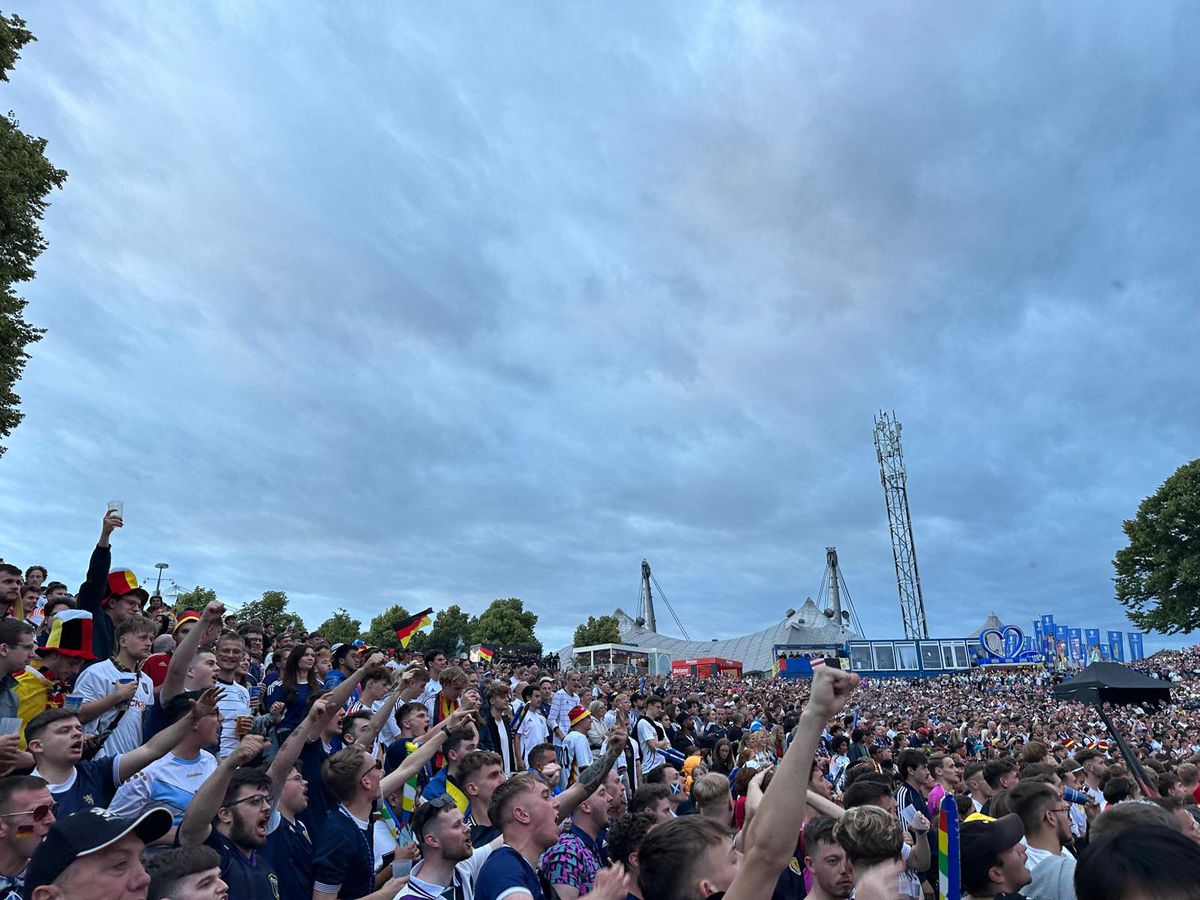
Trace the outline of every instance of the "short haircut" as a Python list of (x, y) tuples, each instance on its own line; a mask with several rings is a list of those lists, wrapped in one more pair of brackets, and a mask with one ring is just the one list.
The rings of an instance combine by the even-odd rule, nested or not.
[(419, 805), (413, 815), (411, 829), (423, 854), (428, 851), (423, 842), (425, 837), (431, 830), (439, 815), (449, 812), (454, 814), (452, 820), (456, 823), (462, 822), (462, 817), (454, 803), (434, 803), (426, 802)]
[(864, 806), (879, 806), (876, 802), (883, 797), (890, 796), (891, 790), (889, 786), (876, 779), (860, 778), (846, 788), (843, 797), (843, 805), (847, 810)]
[(653, 784), (666, 784), (666, 769), (675, 769), (677, 773), (679, 768), (671, 763), (666, 763), (645, 774), (643, 778), (643, 783), (648, 785)]
[(1094, 750), (1089, 749), (1085, 749), (1076, 753), (1074, 757), (1076, 763), (1082, 765), (1093, 759), (1102, 758), (1102, 754)]
[(78, 719), (78, 711), (62, 708), (46, 709), (32, 718), (27, 724), (25, 730), (25, 735), (27, 743), (37, 740), (46, 728), (65, 719)]
[(654, 817), (646, 813), (627, 813), (618, 818), (608, 829), (608, 847), (611, 858), (624, 864), (628, 864), (631, 855), (638, 850), (641, 843), (656, 823)]
[(709, 807), (715, 803), (727, 804), (730, 797), (730, 785), (727, 777), (719, 773), (708, 773), (693, 783), (690, 796), (694, 804), (699, 808)]
[(503, 759), (499, 754), (489, 750), (475, 750), (464, 755), (457, 762), (457, 781), (463, 785), (484, 768), (490, 765), (503, 766)]
[(230, 630), (225, 630), (220, 635), (217, 641), (218, 646), (219, 644), (235, 642), (239, 644), (244, 648), (246, 643), (244, 637), (236, 631)]
[(443, 754), (449, 754), (451, 751), (458, 752), (463, 746), (476, 738), (476, 732), (472, 727), (468, 726), (448, 733), (443, 744), (442, 749)]
[(1200, 769), (1194, 763), (1184, 763), (1179, 765), (1176, 771), (1181, 781), (1187, 784), (1194, 784), (1200, 777)]
[(350, 733), (356, 722), (365, 720), (369, 722), (371, 718), (371, 714), (362, 709), (345, 716), (341, 723), (340, 732), (345, 742), (345, 736)]
[(1103, 795), (1107, 804), (1112, 805), (1132, 798), (1137, 790), (1136, 784), (1132, 778), (1124, 775), (1118, 775), (1108, 779), (1104, 784)]
[(1117, 837), (1100, 840), (1091, 839), (1079, 858), (1075, 874), (1075, 895), (1090, 900), (1119, 900), (1126, 897), (1191, 897), (1196, 895), (1196, 886), (1200, 881), (1200, 857), (1195, 844), (1177, 830), (1156, 826), (1148, 826), (1126, 830)]
[(256, 634), (260, 636), (264, 636), (264, 627), (255, 621), (253, 621), (240, 625), (237, 629), (238, 634), (245, 638), (252, 634)]
[(994, 790), (999, 788), (1001, 779), (1010, 773), (1016, 771), (1017, 767), (1015, 761), (1006, 758), (989, 762), (985, 765), (984, 772), (984, 778), (988, 785)]
[(639, 886), (643, 897), (667, 900), (694, 896), (694, 888), (689, 885), (699, 877), (697, 870), (706, 850), (711, 847), (731, 840), (735, 831), (713, 819), (700, 816), (684, 816), (659, 825), (648, 833), (639, 846)]
[(1049, 749), (1045, 743), (1037, 740), (1032, 740), (1023, 747), (1021, 754), (1021, 761), (1026, 764), (1039, 763), (1049, 754)]
[(502, 830), (511, 822), (512, 808), (522, 795), (532, 790), (539, 790), (546, 787), (545, 783), (533, 773), (523, 772), (514, 775), (498, 786), (491, 799), (488, 807), (489, 817), (493, 825)]
[(1024, 781), (1007, 792), (1011, 809), (1020, 817), (1026, 836), (1040, 830), (1045, 810), (1061, 802), (1056, 791), (1047, 784), (1033, 781)]
[(221, 803), (221, 807), (228, 807), (238, 799), (238, 794), (242, 788), (247, 787), (270, 794), (271, 783), (264, 768), (239, 768), (234, 773), (227, 787)]
[(183, 879), (220, 866), (220, 858), (216, 851), (205, 845), (174, 847), (162, 850), (146, 859), (146, 868), (151, 879), (146, 900), (165, 900), (176, 895), (180, 883)]
[(383, 665), (369, 667), (360, 680), (360, 685), (370, 681), (385, 681), (390, 682), (390, 671)]
[(43, 580), (48, 577), (48, 571), (44, 566), (35, 564), (27, 568), (24, 574), (24, 576), (27, 580), (31, 574), (36, 571), (40, 572), (42, 574)]
[(325, 785), (334, 796), (343, 803), (353, 799), (360, 779), (359, 771), (369, 755), (364, 749), (356, 746), (349, 746), (333, 754), (322, 763), (321, 770), (322, 779)]
[(11, 647), (18, 645), (22, 636), (35, 634), (33, 626), (21, 620), (11, 617), (7, 617), (0, 621), (0, 643), (5, 644)]
[(442, 671), (439, 681), (443, 686), (458, 687), (464, 687), (470, 682), (465, 672), (459, 666), (449, 666)]
[(132, 634), (145, 634), (156, 635), (158, 632), (158, 627), (151, 619), (137, 614), (119, 625), (116, 632), (116, 637), (118, 641), (122, 637)]
[(553, 744), (548, 743), (545, 743), (534, 746), (529, 752), (528, 758), (531, 766), (536, 766), (547, 756), (557, 759), (557, 752)]
[(900, 780), (905, 780), (912, 771), (922, 766), (928, 766), (929, 760), (924, 751), (913, 749), (905, 749), (900, 753), (895, 761), (898, 769)]
[(834, 837), (844, 848), (852, 864), (867, 867), (899, 857), (904, 843), (903, 836), (897, 817), (876, 806), (861, 806), (848, 810), (834, 828)]
[(19, 578), (23, 578), (23, 574), (19, 567), (12, 564), (0, 562), (0, 572), (13, 575)]
[(439, 656), (446, 657), (445, 652), (439, 649), (433, 649), (425, 652), (423, 658), (426, 668), (430, 667), (434, 661)]
[(1160, 806), (1147, 801), (1131, 801), (1108, 807), (1094, 819), (1088, 834), (1089, 844), (1098, 842), (1108, 837), (1118, 835), (1126, 836), (1154, 826), (1160, 826), (1176, 831), (1181, 831), (1181, 826), (1172, 814)]
[(963, 772), (963, 780), (964, 782), (984, 772), (986, 767), (984, 763), (980, 762), (973, 762), (966, 765)]
[(428, 710), (422, 703), (415, 701), (411, 701), (400, 706), (395, 713), (395, 721), (402, 727), (405, 720), (418, 712), (424, 712), (428, 715)]
[(838, 843), (834, 835), (834, 829), (838, 820), (824, 815), (807, 820), (803, 829), (802, 837), (806, 855), (815, 856), (819, 843), (834, 844)]
[(1020, 768), (1019, 775), (1019, 781), (1038, 781), (1048, 783), (1053, 783), (1053, 776), (1057, 775), (1056, 769), (1048, 764), (1042, 763), (1029, 763)]
[(644, 784), (637, 788), (629, 802), (627, 809), (631, 813), (651, 812), (664, 799), (670, 799), (670, 790), (665, 784)]
[(664, 702), (662, 698), (655, 694), (651, 694), (646, 699), (646, 706), (655, 705), (662, 706)]
[(511, 696), (511, 689), (507, 683), (503, 681), (493, 681), (489, 688), (487, 693), (489, 700), (498, 698), (502, 696), (507, 697)]
[(19, 791), (30, 790), (39, 790), (47, 787), (47, 781), (39, 776), (27, 775), (17, 775), (0, 778), (0, 813), (11, 813), (10, 805), (14, 794)]

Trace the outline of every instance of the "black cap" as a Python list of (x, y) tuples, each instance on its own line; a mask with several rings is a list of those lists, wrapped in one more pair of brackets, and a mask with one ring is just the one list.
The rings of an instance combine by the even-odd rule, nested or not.
[(25, 881), (25, 892), (30, 895), (36, 887), (52, 884), (76, 858), (101, 851), (133, 832), (147, 845), (169, 833), (173, 823), (172, 813), (164, 806), (149, 808), (137, 818), (126, 818), (113, 815), (108, 810), (99, 808), (86, 808), (57, 821), (51, 828), (31, 859)]
[(987, 871), (994, 863), (997, 857), (1021, 841), (1024, 835), (1024, 829), (1020, 818), (1015, 814), (1009, 814), (997, 819), (980, 816), (970, 816), (960, 825), (960, 850), (962, 885), (968, 892), (975, 893), (987, 883)]

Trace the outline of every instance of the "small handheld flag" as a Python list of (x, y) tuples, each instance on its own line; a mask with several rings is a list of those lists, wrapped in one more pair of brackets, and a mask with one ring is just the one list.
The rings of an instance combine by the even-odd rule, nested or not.
[(936, 812), (938, 887), (938, 900), (957, 900), (960, 896), (961, 859), (960, 855), (958, 811), (954, 795), (946, 795), (942, 799)]
[(486, 646), (481, 646), (478, 653), (480, 661), (486, 664), (490, 664), (494, 657), (494, 650)]
[(412, 637), (416, 632), (432, 624), (432, 607), (394, 624), (393, 627), (402, 647), (406, 649)]

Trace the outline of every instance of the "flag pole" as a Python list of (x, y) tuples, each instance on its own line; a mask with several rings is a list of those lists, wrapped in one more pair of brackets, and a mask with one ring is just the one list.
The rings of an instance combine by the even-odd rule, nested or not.
[(1116, 744), (1132, 775), (1138, 782), (1144, 796), (1151, 797), (1158, 797), (1156, 786), (1149, 778), (1145, 770), (1113, 723), (1104, 709), (1102, 702), (1097, 701), (1095, 705), (1108, 732)]

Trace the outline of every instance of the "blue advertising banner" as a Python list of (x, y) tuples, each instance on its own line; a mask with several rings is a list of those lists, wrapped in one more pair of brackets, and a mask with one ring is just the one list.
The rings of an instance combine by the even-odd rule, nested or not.
[(1072, 661), (1083, 661), (1084, 655), (1082, 629), (1077, 627), (1068, 628), (1068, 636), (1069, 656)]
[(1068, 657), (1069, 650), (1068, 645), (1069, 638), (1067, 625), (1054, 625), (1054, 648), (1053, 659), (1060, 661), (1065, 661)]
[(1143, 634), (1135, 632), (1129, 632), (1128, 636), (1130, 651), (1130, 657), (1131, 661), (1144, 659)]
[(1101, 661), (1103, 658), (1100, 635), (1100, 629), (1096, 628), (1090, 628), (1084, 630), (1084, 641), (1086, 657), (1086, 661), (1089, 665), (1094, 662)]
[(1107, 633), (1109, 650), (1110, 656), (1113, 660), (1121, 663), (1125, 662), (1124, 641), (1124, 634), (1120, 631), (1109, 630)]
[(1041, 618), (1041, 628), (1043, 636), (1044, 650), (1050, 659), (1056, 656), (1054, 641), (1056, 631), (1053, 614), (1044, 614)]
[(1039, 652), (1043, 652), (1045, 648), (1044, 632), (1040, 618), (1033, 621), (1034, 633), (1034, 643), (1035, 647)]

